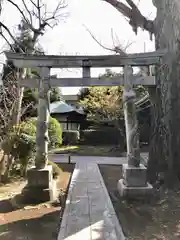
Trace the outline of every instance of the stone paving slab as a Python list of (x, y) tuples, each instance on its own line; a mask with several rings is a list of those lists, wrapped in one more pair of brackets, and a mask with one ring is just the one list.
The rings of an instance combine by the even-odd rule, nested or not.
[(125, 238), (118, 220), (102, 177), (96, 162), (93, 163), (85, 160), (85, 162), (81, 161), (77, 162), (72, 177), (67, 198), (66, 203), (65, 211), (64, 212), (60, 230), (58, 237), (58, 240), (74, 240), (79, 239), (88, 240), (125, 240)]
[[(125, 157), (112, 157), (90, 156), (71, 156), (71, 163), (80, 163), (83, 161), (100, 164), (121, 165), (127, 163), (127, 158)], [(68, 157), (67, 155), (55, 154), (50, 154), (52, 160), (57, 163), (68, 163)], [(144, 152), (144, 154), (142, 151), (141, 156), (143, 158), (143, 162), (141, 163), (147, 163), (148, 159), (148, 153)]]

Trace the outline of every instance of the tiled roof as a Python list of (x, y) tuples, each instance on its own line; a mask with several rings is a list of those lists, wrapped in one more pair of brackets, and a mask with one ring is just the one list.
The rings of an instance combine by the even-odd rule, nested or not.
[(57, 101), (59, 102), (54, 102), (50, 104), (50, 113), (64, 113), (73, 112), (75, 111), (81, 114), (83, 114), (85, 113), (81, 110), (79, 110), (70, 105), (69, 105), (66, 103), (62, 101)]

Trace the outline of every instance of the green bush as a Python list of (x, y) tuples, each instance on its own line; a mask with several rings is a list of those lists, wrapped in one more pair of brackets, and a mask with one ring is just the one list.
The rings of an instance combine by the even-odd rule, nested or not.
[(62, 172), (61, 168), (55, 163), (49, 160), (48, 163), (48, 165), (51, 165), (53, 170), (53, 178), (56, 179)]
[(31, 152), (35, 151), (36, 135), (36, 127), (35, 127), (33, 122), (29, 121), (25, 122), (23, 122), (20, 124), (13, 127), (13, 129), (8, 132), (7, 135), (6, 139), (4, 140), (2, 145), (3, 149), (6, 153), (11, 154), (15, 157), (17, 156), (21, 158), (22, 157), (28, 157)]
[(15, 155), (18, 155), (20, 159), (31, 157), (33, 152), (35, 152), (36, 140), (36, 138), (27, 134), (23, 133), (20, 134), (15, 136), (14, 139), (14, 151)]
[(21, 169), (21, 175), (24, 176), (26, 175), (27, 170), (29, 163), (30, 165), (30, 160), (32, 160), (33, 156), (34, 156), (36, 143), (36, 138), (33, 136), (28, 135), (24, 133), (19, 134), (21, 135), (16, 135), (16, 137), (14, 139), (14, 145), (13, 152), (14, 156), (18, 157), (19, 161), (20, 161)]
[(51, 148), (57, 148), (61, 146), (62, 144), (62, 129), (60, 123), (54, 118), (50, 117), (49, 126), (49, 137), (50, 141), (49, 146)]
[(28, 134), (26, 135), (34, 136), (35, 138), (36, 134), (36, 118), (30, 118), (26, 121), (25, 121), (14, 127), (14, 131), (21, 133)]
[[(1, 145), (2, 148), (6, 154), (9, 154), (13, 156), (16, 161), (15, 160), (15, 164), (17, 167), (20, 163), (21, 170), (21, 174), (25, 176), (26, 174), (27, 168), (30, 163), (31, 165), (34, 158), (36, 149), (36, 128), (37, 118), (31, 118), (26, 121), (22, 122), (21, 124), (17, 125), (7, 134), (7, 138), (5, 139)], [(49, 137), (50, 141), (49, 146), (50, 148), (54, 148), (59, 147), (62, 143), (62, 134), (61, 127), (59, 123), (56, 119), (50, 118), (49, 129)], [(58, 171), (54, 170), (56, 176), (56, 172), (60, 172)]]
[[(49, 138), (49, 148), (57, 148), (61, 146), (62, 142), (62, 131), (60, 123), (54, 118), (50, 117), (49, 122), (48, 130)], [(34, 126), (31, 129), (34, 137), (34, 133), (36, 136), (36, 130), (37, 118), (30, 118), (26, 123), (29, 128), (30, 128), (32, 124)], [(28, 128), (27, 130), (29, 130)], [(35, 128), (35, 132), (34, 130)]]
[(79, 131), (75, 130), (65, 130), (67, 131), (63, 131), (63, 144), (66, 145), (73, 145), (78, 144), (79, 140)]
[(15, 137), (14, 138), (14, 142), (13, 153), (15, 157), (19, 159), (21, 167), (21, 173), (22, 175), (26, 175), (27, 168), (30, 163), (32, 164), (31, 160), (32, 160), (35, 154), (36, 148), (36, 129), (35, 120), (36, 119), (32, 118), (25, 121), (14, 127), (14, 133)]
[(36, 133), (35, 128), (33, 123), (28, 123), (24, 122), (20, 124), (15, 126), (12, 130), (7, 133), (7, 135), (6, 139), (2, 142), (2, 147), (5, 153), (12, 156), (14, 160), (13, 165), (16, 166), (20, 165), (21, 173), (24, 177), (26, 174), (27, 168), (30, 161), (30, 159), (32, 159), (34, 155), (36, 142), (35, 133)]

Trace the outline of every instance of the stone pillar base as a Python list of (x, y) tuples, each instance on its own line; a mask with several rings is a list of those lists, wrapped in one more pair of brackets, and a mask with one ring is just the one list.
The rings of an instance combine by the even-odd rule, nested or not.
[(153, 188), (151, 184), (147, 183), (147, 185), (142, 187), (134, 187), (126, 186), (124, 183), (124, 179), (120, 179), (118, 182), (117, 187), (119, 193), (121, 197), (124, 197), (129, 199), (130, 198), (136, 199), (137, 197), (137, 199), (141, 198), (145, 198), (153, 194)]
[(40, 169), (36, 169), (38, 168), (32, 167), (27, 173), (27, 184), (23, 190), (22, 193), (24, 195), (25, 199), (26, 202), (33, 203), (37, 203), (56, 200), (57, 196), (56, 185), (56, 181), (53, 180), (53, 175), (52, 166), (48, 165), (44, 167), (46, 168)]
[(142, 187), (147, 185), (147, 168), (142, 164), (138, 167), (129, 166), (128, 164), (123, 164), (122, 170), (123, 172), (123, 176), (125, 185), (129, 187)]
[(121, 179), (119, 180), (117, 185), (118, 191), (121, 197), (134, 198), (145, 198), (150, 195), (153, 194), (153, 189), (152, 185), (147, 182), (147, 170), (145, 166), (141, 164), (139, 167), (137, 167), (129, 166), (128, 164), (124, 164), (122, 169), (123, 173), (123, 179)]

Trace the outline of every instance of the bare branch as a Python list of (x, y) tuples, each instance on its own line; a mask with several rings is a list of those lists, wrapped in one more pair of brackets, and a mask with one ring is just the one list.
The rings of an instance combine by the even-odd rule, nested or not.
[(46, 18), (46, 15), (45, 18), (44, 17), (43, 22), (48, 22), (52, 20), (56, 20), (57, 22), (57, 20), (61, 15), (62, 17), (62, 13), (58, 13), (63, 9), (67, 7), (67, 5), (63, 2), (65, 1), (60, 1), (53, 12), (52, 13), (50, 17)]
[(38, 16), (39, 26), (39, 30), (41, 27), (41, 11), (40, 0), (37, 0), (37, 6)]
[(1, 15), (2, 7), (2, 0), (0, 2), (0, 13)]
[(25, 105), (21, 111), (21, 117), (25, 115), (27, 112), (27, 111), (29, 108), (34, 106), (34, 104), (32, 103), (27, 104), (26, 107)]
[(134, 32), (137, 34), (137, 31), (138, 27), (139, 27), (148, 31), (150, 34), (151, 40), (152, 38), (152, 36), (155, 32), (154, 22), (150, 20), (143, 16), (138, 8), (134, 3), (132, 0), (126, 0), (126, 1), (129, 6), (129, 7), (123, 3), (117, 0), (102, 0), (110, 4), (114, 7), (121, 13), (126, 17), (129, 19), (129, 23), (132, 27)]
[(116, 51), (114, 49), (107, 47), (104, 45), (98, 40), (97, 39), (87, 27), (83, 24), (83, 25), (88, 32), (96, 43), (101, 47), (105, 49), (105, 50), (112, 51)]
[(137, 9), (135, 10), (139, 11), (137, 7), (132, 0), (126, 0), (126, 1), (128, 4), (132, 9)]
[(33, 22), (32, 15), (27, 6), (25, 2), (25, 0), (22, 0), (23, 4), (25, 8), (25, 9), (29, 15), (30, 23), (32, 26)]
[(119, 44), (119, 46), (114, 46), (116, 47), (112, 48), (107, 47), (104, 45), (99, 41), (97, 39), (87, 27), (83, 25), (91, 36), (99, 46), (100, 46), (106, 50), (114, 52), (118, 54), (125, 55), (127, 54), (125, 52), (127, 48), (126, 46), (125, 48), (123, 47)]
[(36, 9), (37, 5), (33, 2), (35, 1), (31, 0), (30, 1), (32, 4), (32, 6), (33, 4)]
[[(40, 7), (40, 2), (41, 1), (37, 0), (37, 4), (36, 4), (31, 0), (30, 0), (31, 2), (34, 6), (37, 11), (37, 14), (35, 11), (33, 12), (34, 16), (38, 19), (39, 23), (39, 25), (37, 29), (32, 26), (31, 25), (31, 30), (32, 30), (34, 34), (33, 38), (33, 42), (35, 42), (39, 36), (44, 34), (44, 29), (45, 31), (46, 26), (48, 26), (52, 28), (56, 25), (58, 18), (61, 14), (61, 12), (59, 15), (59, 11), (65, 8), (67, 6), (64, 3), (64, 1), (60, 1), (55, 9), (51, 14), (51, 16), (47, 17), (48, 13), (46, 11), (46, 4), (41, 6)], [(42, 15), (42, 9), (41, 11), (42, 6), (44, 9), (44, 15)], [(54, 23), (50, 23), (53, 19)]]
[(2, 37), (6, 42), (9, 46), (12, 51), (14, 52), (14, 49), (12, 45), (2, 32), (0, 34)]
[[(26, 1), (22, 0), (23, 5), (25, 10), (25, 12), (17, 5), (19, 4), (14, 3), (13, 0), (6, 0), (11, 4), (18, 10), (22, 17), (22, 18), (26, 23), (28, 28), (32, 31), (33, 35), (32, 44), (34, 45), (36, 42), (39, 36), (44, 34), (44, 33), (46, 26), (48, 26), (52, 28), (57, 24), (58, 18), (61, 14), (62, 13), (59, 13), (60, 10), (66, 7), (63, 0), (59, 1), (59, 2), (55, 9), (51, 14), (51, 16), (47, 16), (48, 14), (46, 6), (46, 4), (40, 5), (40, 0), (36, 0), (36, 4), (33, 0), (30, 0), (35, 9), (35, 10), (31, 12), (27, 5)], [(5, 29), (13, 41), (13, 42), (20, 46), (20, 49), (22, 50), (23, 45), (21, 47), (20, 44), (15, 38), (11, 32), (6, 25), (2, 22), (0, 22), (0, 28), (1, 28)], [(33, 15), (39, 22), (38, 27), (33, 26)]]
[[(83, 25), (88, 32), (98, 45), (106, 50), (114, 52), (117, 54), (120, 54), (122, 56), (126, 56), (127, 54), (126, 52), (129, 47), (134, 43), (131, 42), (127, 43), (127, 44), (124, 48), (119, 42), (119, 44), (115, 46), (114, 44), (114, 47), (115, 48), (111, 48), (107, 47), (104, 45), (98, 40), (97, 39), (87, 27)], [(145, 76), (147, 76), (147, 71), (146, 67), (139, 67), (141, 71), (141, 74)], [(112, 36), (112, 32), (111, 30), (111, 34)], [(112, 42), (114, 43), (114, 41)]]
[[(20, 46), (20, 44), (13, 35), (7, 26), (1, 22), (0, 23), (0, 28), (4, 28), (7, 32), (14, 42), (15, 43)], [(20, 49), (22, 53), (24, 53), (22, 49)], [(2, 29), (1, 31), (1, 36), (2, 34)], [(9, 42), (8, 40), (7, 44)], [(5, 39), (4, 36), (3, 38)]]
[(26, 17), (24, 13), (18, 5), (11, 0), (7, 0), (7, 2), (8, 2), (14, 6), (15, 6), (18, 11), (19, 11), (23, 18), (28, 24), (29, 22), (29, 21)]
[(124, 16), (129, 18), (129, 17), (131, 14), (131, 9), (123, 3), (120, 2), (116, 0), (102, 0), (110, 4), (123, 14)]

